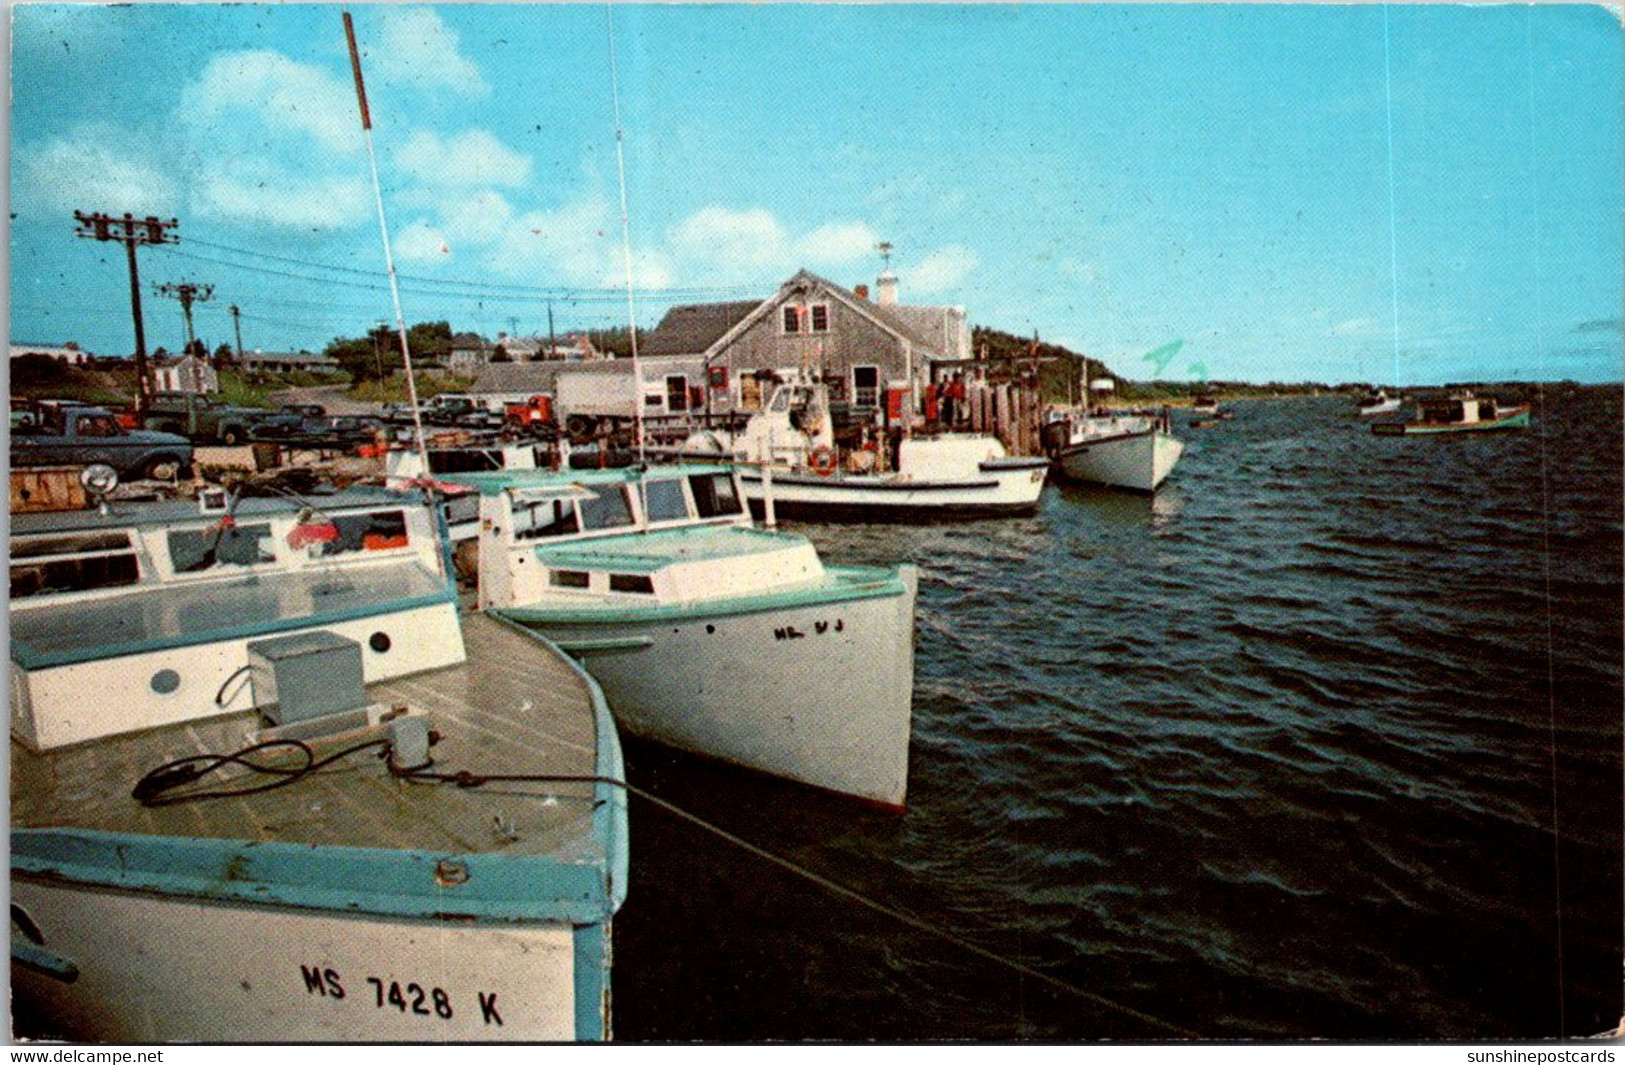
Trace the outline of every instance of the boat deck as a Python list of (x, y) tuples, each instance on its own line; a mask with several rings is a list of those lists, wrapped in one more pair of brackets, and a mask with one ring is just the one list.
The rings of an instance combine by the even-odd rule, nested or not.
[[(284, 787), (256, 794), (147, 808), (131, 798), (131, 788), (146, 772), (171, 759), (206, 753), (231, 753), (249, 745), (261, 724), (256, 714), (245, 713), (109, 738), (41, 755), (12, 740), (12, 829), (77, 829), (148, 836), (513, 856), (549, 856), (570, 864), (604, 862), (604, 840), (594, 832), (595, 793), (592, 783), (495, 782), (473, 789), (392, 778), (375, 749), (364, 750)], [(462, 617), (469, 659), (462, 665), (367, 686), (368, 700), (385, 705), (410, 704), (444, 738), (432, 748), (434, 771), (449, 773), (591, 776), (598, 771), (597, 704), (592, 686), (560, 655), (531, 636), (481, 614)], [(266, 776), (243, 777), (236, 769), (206, 777), (198, 786), (237, 787), (265, 783)], [(313, 745), (319, 758), (357, 740), (353, 736)], [(117, 698), (116, 693), (87, 693), (87, 698)]]

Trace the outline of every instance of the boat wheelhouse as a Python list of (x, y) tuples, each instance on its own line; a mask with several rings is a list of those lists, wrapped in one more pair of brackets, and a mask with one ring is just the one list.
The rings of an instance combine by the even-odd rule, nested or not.
[(1530, 423), (1531, 408), (1529, 404), (1502, 406), (1493, 398), (1476, 396), (1466, 391), (1421, 400), (1415, 420), (1407, 422), (1379, 423), (1371, 425), (1372, 432), (1381, 435), (1428, 435), (1526, 428)]
[(531, 628), (582, 660), (601, 685), (618, 722), (629, 732), (691, 752), (897, 809), (905, 804), (912, 698), (916, 568), (827, 567), (806, 537), (752, 527), (740, 478), (732, 469), (682, 464), (640, 469), (456, 476), (481, 493), (480, 605), (488, 611)]
[[(532, 633), (488, 617), (460, 618), (434, 511), (421, 494), (355, 489), (300, 500), (248, 498), (205, 512), (196, 502), (122, 503), (101, 511), (14, 515), (11, 544), (12, 986), (16, 1007), (62, 1036), (95, 1041), (528, 1041), (608, 1038), (609, 927), (626, 889), (626, 812), (619, 744), (600, 691), (583, 671)], [(502, 790), (476, 786), (502, 776)]]

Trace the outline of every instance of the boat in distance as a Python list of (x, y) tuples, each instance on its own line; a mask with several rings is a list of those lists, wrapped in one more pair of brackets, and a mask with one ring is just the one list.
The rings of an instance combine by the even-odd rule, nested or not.
[(1503, 407), (1492, 398), (1475, 396), (1470, 392), (1457, 392), (1444, 397), (1421, 400), (1415, 420), (1404, 422), (1374, 423), (1370, 429), (1377, 435), (1436, 435), (1453, 433), (1495, 431), (1527, 428), (1530, 422), (1532, 406), (1525, 404)]
[(627, 816), (620, 745), (600, 690), (576, 664), (535, 634), (490, 617), (460, 615), (434, 508), (422, 494), (354, 489), (304, 499), (242, 498), (217, 509), (194, 502), (120, 503), (106, 510), (13, 515), (11, 546), (11, 894), (13, 1007), (64, 1038), (110, 1042), (569, 1041), (609, 1038), (611, 918), (626, 896)]
[(905, 436), (894, 444), (861, 428), (853, 446), (838, 448), (825, 384), (793, 382), (779, 386), (761, 412), (753, 415), (737, 438), (711, 430), (695, 434), (683, 445), (684, 458), (694, 462), (712, 457), (741, 462), (741, 484), (755, 513), (765, 515), (770, 480), (775, 512), (786, 517), (817, 521), (926, 521), (1026, 515), (1035, 511), (1047, 476), (1048, 458), (1010, 456), (996, 436), (967, 433), (941, 433), (929, 436)]
[(1402, 397), (1388, 395), (1384, 389), (1376, 388), (1360, 398), (1356, 404), (1356, 411), (1359, 416), (1374, 416), (1399, 410), (1403, 403)]
[(581, 660), (602, 687), (619, 724), (629, 732), (676, 748), (892, 808), (905, 806), (914, 668), (914, 615), (918, 578), (912, 564), (885, 568), (826, 566), (806, 537), (753, 527), (736, 470), (680, 464), (616, 470), (452, 475), (480, 493), (479, 601), (482, 609), (535, 630)]

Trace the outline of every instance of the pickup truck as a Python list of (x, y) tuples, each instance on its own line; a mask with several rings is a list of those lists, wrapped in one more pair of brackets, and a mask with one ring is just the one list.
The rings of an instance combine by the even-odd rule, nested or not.
[(163, 432), (124, 429), (111, 412), (99, 407), (83, 406), (38, 407), (32, 424), (11, 425), (11, 459), (14, 467), (105, 464), (112, 467), (122, 479), (170, 479), (190, 473), (193, 456), (192, 444), (185, 437)]
[(202, 396), (187, 397), (185, 393), (159, 392), (141, 415), (141, 427), (216, 441), (227, 446), (242, 444), (262, 434), (272, 436), (297, 427), (302, 419), (300, 415), (275, 413), (267, 410), (226, 405)]

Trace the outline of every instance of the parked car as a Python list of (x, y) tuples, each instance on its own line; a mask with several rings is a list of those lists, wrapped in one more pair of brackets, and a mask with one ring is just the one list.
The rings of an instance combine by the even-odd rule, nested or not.
[(267, 410), (222, 404), (207, 397), (176, 392), (158, 392), (140, 417), (142, 428), (180, 434), (195, 440), (201, 438), (231, 446), (245, 443), (263, 432), (271, 435), (297, 425), (300, 419), (296, 416), (280, 416)]
[(112, 467), (122, 479), (169, 479), (190, 474), (193, 458), (192, 443), (183, 436), (165, 432), (127, 429), (105, 408), (86, 406), (41, 406), (32, 408), (33, 423), (18, 425), (14, 410), (11, 441), (11, 459), (14, 467), (105, 464)]
[(380, 418), (367, 415), (332, 415), (305, 419), (301, 426), (299, 436), (310, 443), (336, 447), (349, 448), (374, 443), (379, 432), (386, 427)]

